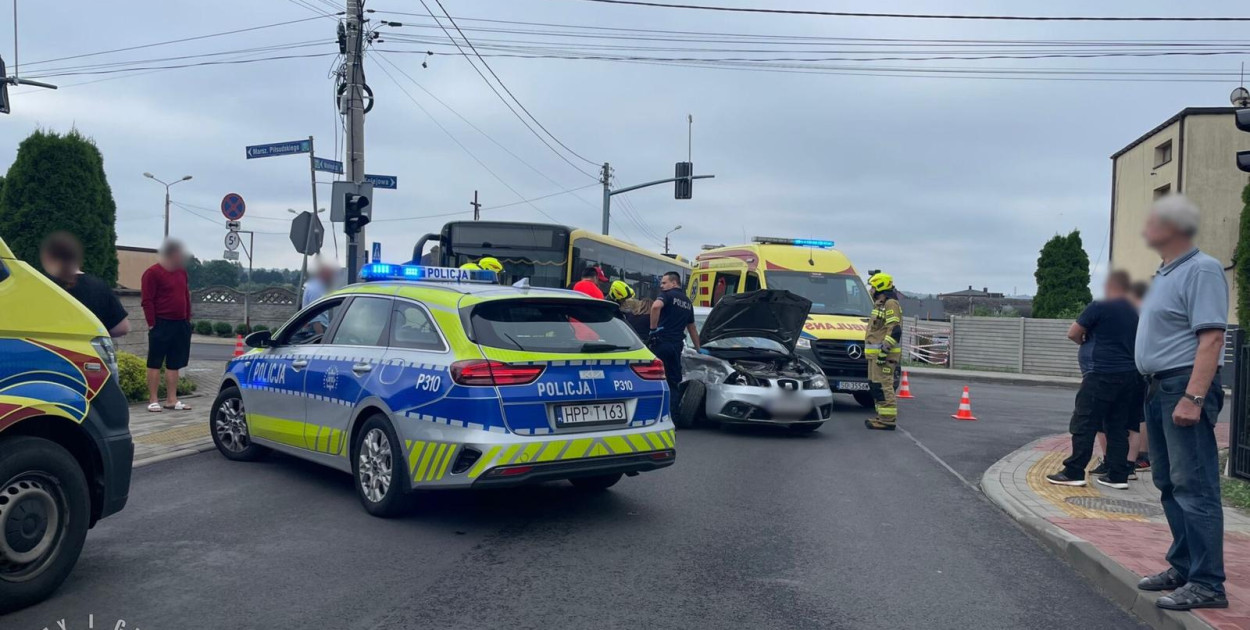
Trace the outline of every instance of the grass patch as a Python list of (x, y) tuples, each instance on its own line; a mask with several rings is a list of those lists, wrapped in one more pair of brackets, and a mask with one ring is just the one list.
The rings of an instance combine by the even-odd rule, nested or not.
[[(1250, 511), (1250, 482), (1240, 479), (1222, 476), (1221, 481), (1221, 491), (1225, 505), (1246, 511)], [(1221, 472), (1225, 469), (1228, 454), (1225, 450), (1221, 456)]]

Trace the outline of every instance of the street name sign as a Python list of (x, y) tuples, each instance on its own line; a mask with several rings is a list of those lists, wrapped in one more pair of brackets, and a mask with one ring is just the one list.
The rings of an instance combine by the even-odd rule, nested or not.
[(365, 174), (364, 179), (365, 182), (373, 184), (374, 188), (389, 189), (397, 189), (397, 176), (377, 175)]
[(313, 167), (315, 171), (328, 172), (338, 174), (344, 174), (344, 164), (339, 161), (317, 157), (313, 157)]
[(246, 157), (249, 159), (306, 153), (310, 152), (311, 148), (310, 141), (308, 139), (286, 142), (246, 146)]

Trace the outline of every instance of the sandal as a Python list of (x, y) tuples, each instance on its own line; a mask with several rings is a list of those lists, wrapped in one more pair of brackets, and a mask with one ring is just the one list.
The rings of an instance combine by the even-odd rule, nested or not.
[(163, 409), (160, 403), (152, 403), (147, 406), (147, 411), (152, 412), (161, 412)]
[[(183, 402), (179, 400), (173, 405), (164, 405), (163, 408), (177, 411), (188, 410), (192, 409), (192, 407), (183, 403)], [(151, 408), (149, 405), (149, 409)]]

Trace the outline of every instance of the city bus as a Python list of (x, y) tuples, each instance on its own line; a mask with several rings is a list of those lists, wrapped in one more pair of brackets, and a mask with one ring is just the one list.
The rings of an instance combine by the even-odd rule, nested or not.
[(835, 392), (850, 394), (864, 407), (872, 407), (863, 348), (868, 319), (873, 307), (865, 284), (847, 257), (834, 248), (834, 242), (828, 240), (755, 237), (751, 243), (734, 246), (720, 246), (706, 249), (696, 257), (688, 291), (694, 305), (712, 307), (725, 295), (767, 288), (788, 290), (812, 301), (812, 306), (796, 351), (820, 364)]
[(669, 271), (679, 272), (684, 286), (692, 269), (689, 262), (677, 256), (668, 256), (649, 251), (618, 239), (582, 229), (556, 224), (486, 221), (457, 221), (447, 223), (439, 233), (426, 235), (419, 239), (413, 250), (413, 263), (456, 267), (488, 256), (498, 259), (504, 266), (504, 283), (511, 283), (527, 277), (533, 287), (568, 288), (579, 279), (584, 269), (598, 266), (609, 280), (624, 280), (632, 286), (640, 299), (652, 299), (659, 294), (659, 277)]

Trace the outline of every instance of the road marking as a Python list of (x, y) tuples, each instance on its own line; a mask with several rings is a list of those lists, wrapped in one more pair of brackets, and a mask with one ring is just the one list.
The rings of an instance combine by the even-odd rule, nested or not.
[(898, 427), (898, 429), (911, 440), (923, 451), (958, 479), (962, 484), (971, 489), (979, 495), (984, 496), (979, 486), (971, 483), (962, 475), (958, 472), (935, 453), (923, 444), (909, 432), (905, 429)]

